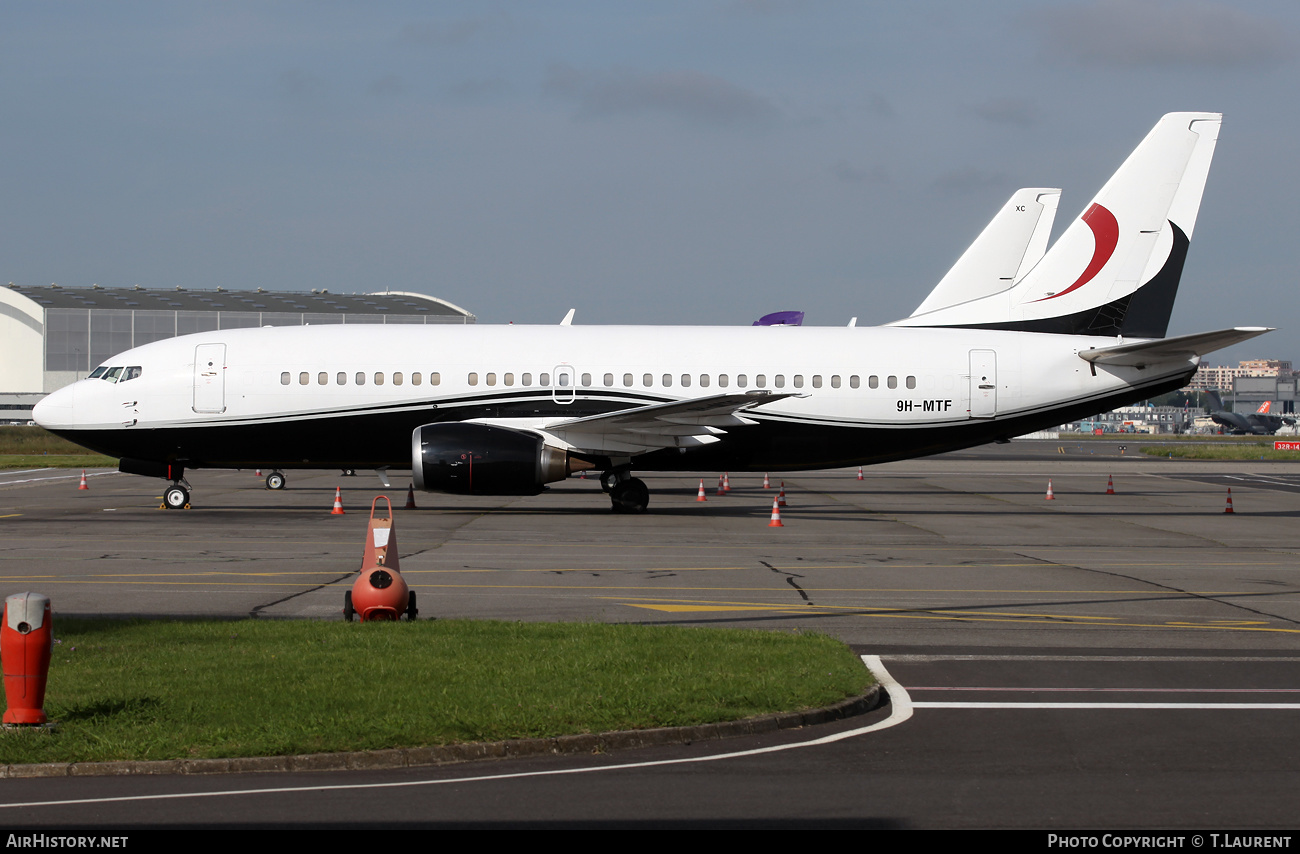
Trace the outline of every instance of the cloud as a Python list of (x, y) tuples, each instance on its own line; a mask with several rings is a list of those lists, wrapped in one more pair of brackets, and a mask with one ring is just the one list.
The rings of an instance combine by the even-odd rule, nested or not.
[(1037, 123), (1037, 109), (1030, 103), (1021, 99), (1007, 98), (994, 98), (972, 108), (972, 112), (977, 116), (992, 123), (1027, 127)]
[(307, 100), (323, 93), (327, 88), (325, 81), (321, 78), (296, 68), (283, 71), (279, 76), (279, 83), (282, 93), (293, 100)]
[(1063, 59), (1085, 66), (1199, 68), (1271, 67), (1288, 60), (1294, 55), (1295, 39), (1282, 24), (1247, 11), (1203, 0), (1172, 2), (1168, 0), (1096, 0), (1052, 9), (1038, 9), (1025, 15), (1025, 22), (1041, 34), (1043, 55)]
[(503, 14), (497, 16), (440, 21), (411, 23), (404, 25), (399, 32), (398, 39), (399, 43), (421, 47), (448, 47), (462, 45), (480, 36), (511, 29), (511, 22)]
[(1010, 177), (1003, 173), (988, 172), (974, 167), (967, 167), (945, 173), (933, 182), (933, 187), (942, 194), (947, 196), (966, 195), (1005, 186), (1010, 182)]
[(372, 82), (367, 88), (368, 93), (373, 96), (380, 97), (400, 95), (406, 90), (405, 84), (398, 75), (390, 73), (379, 78)]
[(780, 116), (780, 111), (768, 100), (716, 76), (694, 71), (643, 73), (628, 70), (582, 71), (558, 62), (549, 69), (545, 86), (548, 90), (578, 100), (580, 118), (601, 118), (623, 114), (656, 113), (670, 115), (694, 124), (752, 128), (773, 124)]
[(842, 159), (830, 167), (830, 172), (838, 181), (848, 184), (861, 184), (869, 182), (873, 184), (884, 184), (889, 183), (889, 178), (878, 165), (868, 171), (852, 165), (848, 160)]

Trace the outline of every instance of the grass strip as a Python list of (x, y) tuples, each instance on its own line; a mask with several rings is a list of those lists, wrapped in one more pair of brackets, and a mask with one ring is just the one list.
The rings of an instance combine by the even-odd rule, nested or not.
[(314, 621), (127, 621), (56, 619), (54, 655), (44, 710), (61, 725), (55, 734), (0, 732), (0, 763), (235, 757), (407, 747), (717, 722), (773, 712), (825, 706), (860, 693), (873, 681), (859, 659), (839, 641), (817, 634), (596, 624), (516, 623), (448, 620), (372, 624)]
[(1300, 451), (1275, 450), (1270, 442), (1266, 444), (1257, 441), (1249, 444), (1227, 444), (1172, 446), (1145, 446), (1140, 448), (1141, 453), (1149, 456), (1196, 460), (1231, 460), (1300, 461)]
[(115, 458), (89, 453), (80, 454), (20, 454), (0, 455), (0, 470), (17, 469), (56, 468), (116, 468), (119, 461)]
[(38, 426), (0, 426), (0, 454), (86, 454), (90, 451), (66, 439), (56, 436)]

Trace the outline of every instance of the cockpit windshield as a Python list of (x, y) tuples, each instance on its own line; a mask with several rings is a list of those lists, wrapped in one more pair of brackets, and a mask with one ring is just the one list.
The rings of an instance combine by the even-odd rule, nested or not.
[(92, 379), (101, 377), (107, 370), (107, 366), (99, 366), (94, 371), (89, 374), (88, 378)]
[(102, 375), (101, 379), (114, 383), (118, 382), (120, 376), (123, 368), (119, 366), (109, 368), (107, 372)]
[(126, 368), (119, 381), (124, 382), (134, 379), (140, 376), (142, 372), (141, 366), (130, 366)]

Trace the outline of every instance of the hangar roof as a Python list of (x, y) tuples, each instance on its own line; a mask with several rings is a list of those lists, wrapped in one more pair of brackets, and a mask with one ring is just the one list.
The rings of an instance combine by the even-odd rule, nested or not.
[(396, 291), (370, 294), (333, 294), (326, 290), (307, 292), (270, 291), (259, 288), (255, 290), (202, 290), (177, 287), (173, 289), (100, 287), (74, 288), (56, 285), (38, 286), (11, 285), (9, 289), (30, 299), (45, 308), (62, 308), (185, 311), (245, 311), (373, 314), (389, 312), (402, 315), (419, 314), (465, 317), (472, 320), (475, 316), (450, 302), (422, 294)]

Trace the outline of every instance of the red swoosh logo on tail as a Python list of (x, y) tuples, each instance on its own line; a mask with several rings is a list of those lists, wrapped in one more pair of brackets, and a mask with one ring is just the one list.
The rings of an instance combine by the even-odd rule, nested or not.
[(1060, 297), (1072, 292), (1093, 279), (1114, 253), (1118, 241), (1119, 227), (1116, 218), (1108, 209), (1095, 203), (1080, 217), (1093, 231), (1095, 243), (1094, 255), (1085, 270), (1073, 284), (1061, 292), (1035, 301), (1043, 301)]

